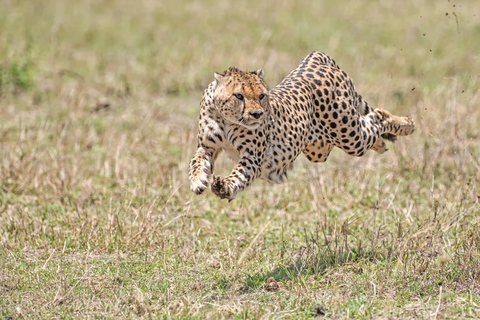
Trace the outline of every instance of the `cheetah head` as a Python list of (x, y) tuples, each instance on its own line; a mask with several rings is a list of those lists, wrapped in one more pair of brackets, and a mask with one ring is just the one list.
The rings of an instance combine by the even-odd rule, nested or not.
[(234, 68), (230, 68), (222, 74), (215, 73), (214, 88), (214, 96), (215, 104), (224, 118), (228, 121), (244, 127), (250, 130), (254, 130), (260, 126), (264, 121), (269, 109), (269, 100), (267, 87), (263, 79), (264, 73), (262, 69), (252, 72), (244, 72)]

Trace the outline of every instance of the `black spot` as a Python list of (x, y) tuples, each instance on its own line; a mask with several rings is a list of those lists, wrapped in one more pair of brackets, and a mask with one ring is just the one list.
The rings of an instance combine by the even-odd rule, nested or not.
[(347, 124), (348, 122), (348, 117), (347, 116), (343, 116), (342, 118), (342, 122), (343, 124)]
[(220, 133), (215, 133), (214, 135), (218, 138), (221, 143), (223, 140), (223, 139)]
[(333, 116), (334, 119), (337, 119), (338, 117), (338, 113), (337, 112), (333, 112), (332, 116)]
[(331, 128), (334, 129), (338, 126), (337, 125), (335, 122), (331, 122), (330, 125)]

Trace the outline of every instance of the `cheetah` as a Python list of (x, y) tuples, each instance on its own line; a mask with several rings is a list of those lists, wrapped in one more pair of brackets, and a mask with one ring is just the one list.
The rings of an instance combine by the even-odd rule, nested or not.
[[(329, 56), (321, 52), (312, 52), (277, 86), (269, 91), (265, 82), (263, 69), (251, 72), (244, 72), (232, 66), (222, 74), (214, 73), (214, 79), (205, 90), (201, 102), (197, 150), (189, 165), (189, 177), (192, 191), (196, 194), (201, 194), (210, 186), (212, 192), (221, 199), (232, 200), (257, 178), (277, 183), (285, 181), (287, 173), (298, 156), (303, 153), (310, 162), (325, 162), (335, 146), (352, 156), (362, 157), (370, 148), (379, 153), (387, 151), (385, 140), (395, 141), (398, 136), (411, 135), (414, 131), (416, 123), (409, 117), (396, 116), (384, 110), (371, 108), (356, 91), (352, 80)], [(237, 163), (228, 177), (213, 176), (214, 163), (221, 150), (226, 151)]]

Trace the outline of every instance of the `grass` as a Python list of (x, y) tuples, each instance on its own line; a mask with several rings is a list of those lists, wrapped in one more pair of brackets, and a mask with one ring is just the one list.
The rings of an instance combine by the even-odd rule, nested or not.
[[(0, 15), (0, 257), (0, 318), (287, 319), (340, 318), (480, 318), (480, 169), (479, 100), (480, 4), (474, 1), (336, 2), (268, 1), (231, 4), (223, 1), (121, 1), (47, 1), (43, 4), (24, 1), (4, 1)], [(267, 82), (273, 87), (312, 50), (327, 51), (349, 75), (370, 105), (415, 118), (418, 127), (413, 136), (402, 138), (384, 155), (369, 153), (362, 158), (353, 158), (336, 149), (325, 164), (315, 165), (300, 157), (286, 184), (273, 186), (258, 180), (230, 204), (210, 194), (195, 196), (189, 191), (188, 164), (195, 151), (198, 109), (202, 91), (211, 80), (213, 73), (234, 65), (247, 70), (265, 69)], [(226, 175), (234, 164), (222, 157), (216, 169)], [(273, 276), (279, 289), (271, 291), (266, 282)]]

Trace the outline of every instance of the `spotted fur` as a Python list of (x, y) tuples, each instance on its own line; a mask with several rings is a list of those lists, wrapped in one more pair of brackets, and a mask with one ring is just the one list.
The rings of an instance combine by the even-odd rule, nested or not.
[[(363, 156), (370, 148), (381, 154), (387, 150), (384, 139), (395, 141), (397, 136), (411, 135), (414, 131), (415, 125), (411, 118), (395, 116), (384, 110), (371, 108), (355, 90), (352, 80), (329, 56), (320, 52), (313, 52), (277, 86), (269, 92), (263, 78), (263, 69), (252, 72), (244, 72), (232, 67), (221, 74), (216, 73), (213, 81), (204, 92), (201, 103), (197, 151), (190, 163), (189, 175), (192, 191), (199, 195), (210, 185), (212, 192), (221, 198), (232, 200), (258, 177), (271, 182), (283, 182), (295, 159), (302, 152), (312, 162), (325, 162), (334, 146), (353, 156)], [(213, 176), (214, 163), (221, 150), (228, 152), (237, 162), (231, 173), (226, 177)]]

